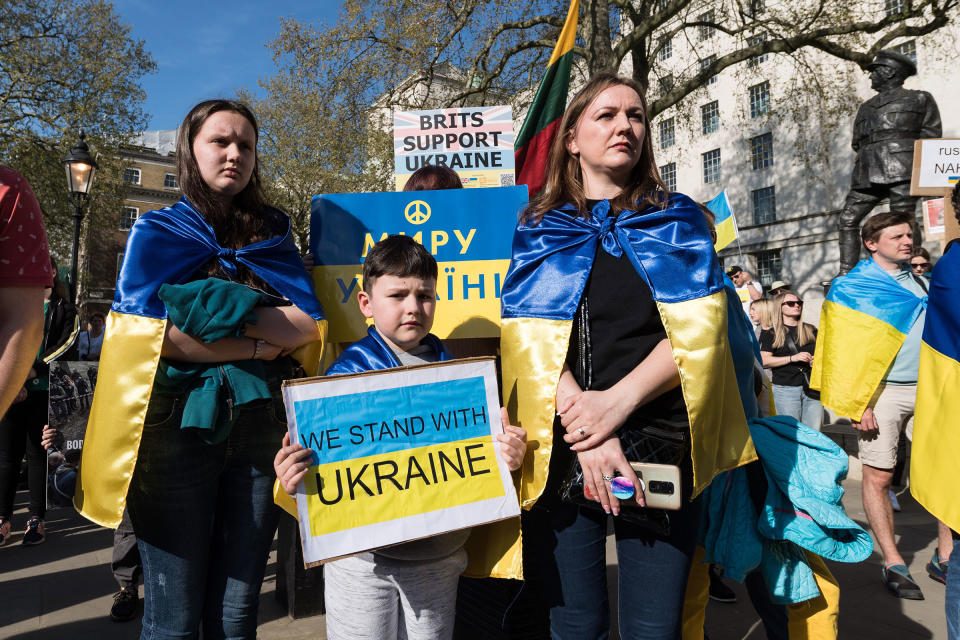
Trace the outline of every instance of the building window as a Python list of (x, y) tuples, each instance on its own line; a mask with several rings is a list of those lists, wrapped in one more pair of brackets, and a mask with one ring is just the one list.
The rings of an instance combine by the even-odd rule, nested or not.
[(755, 256), (757, 267), (757, 276), (763, 285), (768, 286), (777, 280), (782, 280), (782, 257), (780, 249), (756, 252)]
[(661, 177), (668, 191), (676, 191), (676, 163), (670, 163), (659, 167)]
[(702, 126), (702, 134), (708, 134), (717, 131), (719, 127), (719, 110), (718, 101), (714, 101), (701, 106)]
[(123, 206), (122, 209), (120, 221), (120, 230), (130, 230), (137, 219), (139, 215), (139, 207)]
[(657, 53), (657, 61), (663, 61), (670, 58), (672, 55), (672, 38), (667, 38)]
[(772, 133), (767, 133), (750, 139), (751, 162), (753, 170), (763, 169), (772, 166), (774, 163), (772, 139)]
[[(700, 60), (700, 70), (703, 71), (711, 65), (716, 61), (716, 55), (711, 55), (707, 57)], [(706, 84), (712, 84), (716, 82), (718, 76), (714, 75), (708, 78)]]
[(169, 189), (174, 189), (178, 188), (176, 174), (172, 173), (165, 173), (163, 187)]
[(765, 115), (769, 112), (770, 101), (769, 88), (769, 82), (765, 82), (749, 87), (750, 117), (755, 118)]
[(776, 221), (776, 214), (775, 188), (772, 186), (752, 191), (753, 211), (753, 221), (755, 225), (768, 224)]
[[(702, 24), (698, 26), (699, 36), (699, 41), (704, 41), (713, 38), (716, 30), (713, 26)], [(714, 11), (710, 10), (698, 16), (697, 21), (703, 23), (714, 23)]]
[[(749, 37), (747, 40), (748, 47), (752, 47), (761, 44), (767, 40), (767, 36), (766, 33), (762, 33)], [(746, 67), (755, 67), (767, 60), (767, 53), (763, 53), (750, 58), (746, 62)]]
[(660, 148), (664, 149), (673, 146), (675, 143), (675, 123), (673, 118), (667, 118), (659, 122), (659, 132)]
[(904, 4), (904, 0), (885, 0), (884, 5), (884, 11), (886, 16), (889, 17), (903, 13), (905, 8)]
[(659, 78), (659, 82), (661, 93), (667, 93), (674, 88), (674, 78), (672, 74), (666, 74)]
[(703, 162), (703, 182), (708, 183), (719, 182), (721, 173), (721, 164), (720, 149), (715, 149), (702, 154)]
[(138, 168), (125, 168), (123, 174), (123, 182), (128, 184), (141, 185), (141, 170)]
[(910, 40), (899, 45), (892, 47), (893, 50), (908, 57), (916, 64), (917, 63), (916, 40)]

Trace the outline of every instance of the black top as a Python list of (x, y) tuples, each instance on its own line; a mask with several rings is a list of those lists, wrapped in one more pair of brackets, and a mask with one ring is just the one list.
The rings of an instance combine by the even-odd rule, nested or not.
[[(667, 338), (652, 292), (624, 253), (619, 259), (608, 253), (598, 244), (593, 266), (583, 293), (588, 305), (593, 379), (592, 390), (606, 390), (613, 386), (634, 369), (654, 348), (660, 341)], [(639, 408), (630, 418), (657, 418), (681, 421), (687, 421), (687, 413), (681, 390), (678, 386)], [(574, 329), (567, 358), (568, 365), (574, 373), (578, 370), (576, 363), (579, 350), (579, 337)], [(592, 208), (596, 201), (588, 201), (588, 206)], [(629, 427), (632, 420), (628, 419), (624, 426)]]
[[(771, 367), (773, 384), (784, 386), (803, 386), (803, 378), (801, 374), (801, 367), (809, 377), (811, 365), (796, 362), (777, 367)], [(773, 349), (774, 335), (773, 329), (766, 329), (761, 332), (759, 339), (761, 351), (771, 352), (773, 356), (780, 357), (791, 356), (792, 352), (785, 344), (777, 349)], [(814, 354), (815, 339), (805, 345), (797, 347), (798, 351)], [(789, 336), (797, 343), (797, 327), (787, 327)], [(817, 329), (813, 329), (815, 338)]]

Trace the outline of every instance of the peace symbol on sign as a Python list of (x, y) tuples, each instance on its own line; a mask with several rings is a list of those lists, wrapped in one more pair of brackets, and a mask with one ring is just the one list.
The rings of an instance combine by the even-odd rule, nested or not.
[(424, 201), (420, 200), (416, 200), (411, 202), (405, 207), (404, 214), (408, 222), (417, 225), (425, 223), (431, 217), (431, 207)]

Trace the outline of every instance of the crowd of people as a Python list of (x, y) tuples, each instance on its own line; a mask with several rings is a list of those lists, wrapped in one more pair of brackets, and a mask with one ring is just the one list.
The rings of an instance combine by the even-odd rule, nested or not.
[[(913, 252), (912, 223), (897, 213), (869, 217), (861, 233), (868, 258), (833, 284), (818, 328), (803, 320), (803, 299), (786, 282), (774, 282), (768, 296), (743, 267), (720, 270), (711, 218), (686, 195), (668, 192), (656, 168), (644, 89), (631, 79), (599, 73), (570, 100), (548, 153), (545, 186), (526, 206), (514, 231), (513, 258), (502, 288), (503, 433), (497, 436), (504, 461), (514, 473), (524, 511), (516, 529), (485, 547), (485, 576), (501, 578), (501, 566), (523, 567), (525, 611), (543, 618), (542, 636), (566, 639), (606, 638), (610, 632), (606, 536), (612, 527), (617, 549), (619, 632), (623, 638), (703, 638), (709, 564), (745, 583), (770, 638), (837, 637), (838, 588), (822, 558), (858, 561), (870, 554), (869, 537), (839, 504), (847, 457), (820, 431), (825, 406), (845, 408), (860, 436), (864, 506), (883, 561), (883, 581), (898, 598), (923, 597), (894, 545), (889, 490), (899, 434), (911, 424), (930, 267), (929, 255)], [(55, 366), (46, 395), (57, 416), (83, 407), (85, 393), (96, 388), (81, 462), (58, 459), (59, 491), (75, 483), (75, 506), (85, 517), (116, 530), (113, 569), (123, 566), (114, 619), (135, 618), (139, 574), (145, 587), (141, 638), (255, 638), (261, 585), (281, 510), (309, 470), (312, 451), (288, 440), (281, 382), (318, 373), (328, 326), (285, 214), (267, 204), (257, 165), (258, 125), (247, 105), (214, 99), (191, 108), (177, 134), (177, 177), (184, 196), (176, 205), (141, 215), (130, 233), (109, 322), (95, 314), (77, 343), (83, 360), (106, 356), (95, 379)], [(462, 616), (507, 621), (512, 606), (460, 609), (457, 598), (470, 530), (460, 530), (330, 562), (324, 566), (327, 635), (334, 639), (452, 638)], [(0, 265), (0, 415), (4, 415), (0, 461), (0, 545), (10, 537), (13, 493), (22, 456), (35, 461), (57, 437), (36, 418), (19, 419), (34, 391), (19, 392), (24, 380), (35, 380), (44, 319), (44, 290), (55, 290), (39, 207), (23, 177), (1, 169), (0, 230), (26, 250), (34, 267), (25, 278)], [(411, 237), (396, 235), (377, 242), (364, 261), (358, 308), (373, 323), (366, 337), (344, 349), (325, 374), (334, 375), (449, 360), (450, 348), (430, 332), (438, 308), (436, 259)], [(873, 370), (845, 345), (844, 314), (871, 306), (890, 299), (900, 333), (880, 374), (847, 384), (851, 371)], [(643, 464), (665, 465), (675, 471), (678, 508), (648, 509)], [(449, 168), (425, 167), (411, 177), (407, 189), (457, 188), (461, 181)], [(960, 554), (948, 528), (940, 524), (940, 544), (927, 568), (933, 579), (948, 581), (948, 556)], [(43, 542), (43, 507), (33, 499), (38, 482), (30, 471), (31, 504), (24, 545)], [(473, 589), (496, 591), (504, 582), (481, 579)], [(13, 235), (30, 222), (34, 239)]]

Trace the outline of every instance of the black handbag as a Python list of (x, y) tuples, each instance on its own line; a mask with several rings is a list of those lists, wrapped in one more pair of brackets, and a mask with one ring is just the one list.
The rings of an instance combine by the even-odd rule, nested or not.
[[(627, 462), (645, 462), (680, 466), (690, 456), (689, 423), (652, 419), (645, 423), (640, 423), (632, 417), (628, 424), (617, 432)], [(578, 348), (571, 372), (584, 391), (590, 389), (593, 384), (588, 303), (584, 296), (574, 318), (574, 328)], [(641, 507), (632, 501), (620, 502), (621, 509), (619, 518), (640, 526), (660, 536), (668, 536), (670, 531), (670, 520), (668, 510)], [(583, 471), (575, 454), (569, 469), (560, 485), (560, 496), (563, 501), (585, 507), (602, 511), (602, 504), (584, 496)]]
[[(805, 364), (795, 363), (801, 375), (803, 383), (803, 390), (805, 395), (814, 400), (820, 400), (820, 392), (810, 388), (810, 380), (808, 371), (809, 367)], [(792, 355), (796, 355), (800, 352), (795, 342), (787, 330), (786, 336), (785, 345)]]

